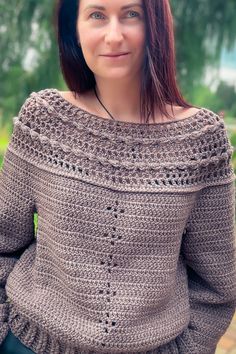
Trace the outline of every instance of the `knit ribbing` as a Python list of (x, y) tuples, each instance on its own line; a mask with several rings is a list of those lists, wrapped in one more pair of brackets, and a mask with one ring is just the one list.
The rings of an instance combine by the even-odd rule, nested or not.
[[(18, 116), (14, 118), (14, 130), (4, 158), (0, 182), (0, 282), (2, 286), (0, 294), (0, 343), (5, 337), (9, 328), (27, 346), (37, 353), (44, 354), (140, 353), (177, 354), (213, 354), (218, 340), (227, 328), (234, 312), (236, 300), (236, 282), (234, 216), (235, 177), (231, 160), (233, 149), (228, 138), (224, 121), (213, 112), (204, 107), (194, 115), (183, 120), (154, 124), (140, 124), (110, 120), (96, 116), (66, 101), (56, 89), (46, 89), (31, 94), (22, 106)], [(38, 212), (38, 229), (34, 234), (33, 213)]]

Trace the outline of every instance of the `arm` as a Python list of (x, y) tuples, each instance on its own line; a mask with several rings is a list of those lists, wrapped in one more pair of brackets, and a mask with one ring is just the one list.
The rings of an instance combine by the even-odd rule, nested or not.
[(227, 136), (226, 130), (224, 130), (224, 138), (227, 145), (221, 149), (228, 152), (228, 156), (222, 165), (222, 160), (214, 167), (218, 172), (218, 176), (214, 183), (208, 182), (208, 185), (201, 189), (198, 193), (195, 205), (190, 214), (182, 240), (181, 251), (185, 261), (188, 275), (189, 298), (190, 304), (190, 320), (188, 328), (176, 339), (181, 353), (186, 354), (211, 354), (215, 353), (217, 343), (228, 327), (234, 314), (236, 305), (236, 269), (235, 216), (235, 178), (230, 158), (232, 154), (231, 146)]
[[(34, 223), (33, 219), (34, 213), (34, 202), (32, 194), (30, 175), (30, 165), (16, 154), (10, 147), (10, 143), (5, 154), (2, 168), (0, 172), (0, 346), (9, 331), (8, 322), (8, 305), (5, 287), (7, 279), (19, 257), (34, 239)], [(13, 136), (18, 134), (16, 127), (13, 132)], [(24, 111), (22, 110), (22, 116)]]

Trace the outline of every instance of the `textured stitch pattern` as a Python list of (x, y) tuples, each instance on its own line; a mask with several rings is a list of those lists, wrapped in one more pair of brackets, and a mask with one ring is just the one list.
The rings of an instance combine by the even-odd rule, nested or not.
[[(224, 121), (215, 113), (205, 108), (184, 120), (150, 124), (141, 124), (109, 120), (96, 116), (66, 101), (57, 90), (51, 88), (32, 93), (26, 100), (14, 120), (14, 130), (5, 155), (0, 181), (0, 343), (4, 340), (9, 329), (29, 348), (38, 354), (213, 354), (218, 341), (229, 325), (234, 313), (236, 303), (235, 206), (235, 177), (231, 160), (233, 149), (228, 138)], [(33, 214), (38, 212), (38, 229), (34, 231)]]

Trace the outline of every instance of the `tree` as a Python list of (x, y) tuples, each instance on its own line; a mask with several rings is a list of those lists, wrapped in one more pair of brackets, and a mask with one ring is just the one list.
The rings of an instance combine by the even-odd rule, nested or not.
[(236, 41), (236, 23), (235, 19), (236, 5), (235, 0), (229, 0), (225, 1), (219, 0), (171, 0), (174, 17), (175, 27), (176, 43), (177, 71), (180, 83), (183, 91), (190, 100), (192, 99), (191, 91), (201, 83), (205, 73), (205, 69), (207, 65), (218, 67), (221, 52), (223, 48), (229, 50), (234, 48)]
[(0, 30), (1, 37), (0, 48), (0, 58), (2, 65), (2, 69), (0, 73), (0, 79), (1, 83), (0, 90), (0, 105), (2, 112), (2, 124), (11, 121), (13, 116), (17, 113), (22, 103), (29, 93), (49, 86), (61, 86), (62, 78), (60, 71), (56, 38), (53, 25), (54, 15), (54, 6), (53, 2), (45, 0), (38, 1), (34, 0), (19, 0), (16, 2), (12, 0), (5, 2), (5, 0), (0, 0), (0, 11), (1, 15)]

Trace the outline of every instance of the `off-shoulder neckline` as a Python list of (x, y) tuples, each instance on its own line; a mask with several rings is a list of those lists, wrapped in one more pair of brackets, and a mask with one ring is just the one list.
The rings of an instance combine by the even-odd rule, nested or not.
[(168, 121), (163, 122), (147, 123), (138, 123), (125, 121), (115, 120), (110, 119), (99, 116), (88, 111), (83, 108), (76, 105), (75, 105), (62, 96), (60, 92), (57, 88), (51, 88), (50, 91), (51, 91), (71, 110), (76, 114), (81, 113), (85, 114), (91, 118), (89, 119), (94, 119), (97, 123), (101, 122), (101, 123), (110, 125), (111, 124), (116, 124), (120, 126), (131, 127), (146, 127), (151, 126), (149, 127), (160, 126), (158, 125), (163, 126), (163, 125), (167, 126), (173, 124), (184, 124), (189, 122), (190, 121), (195, 119), (204, 112), (206, 112), (205, 108), (204, 107), (200, 107), (200, 109), (195, 113), (187, 117), (180, 119), (175, 119)]

